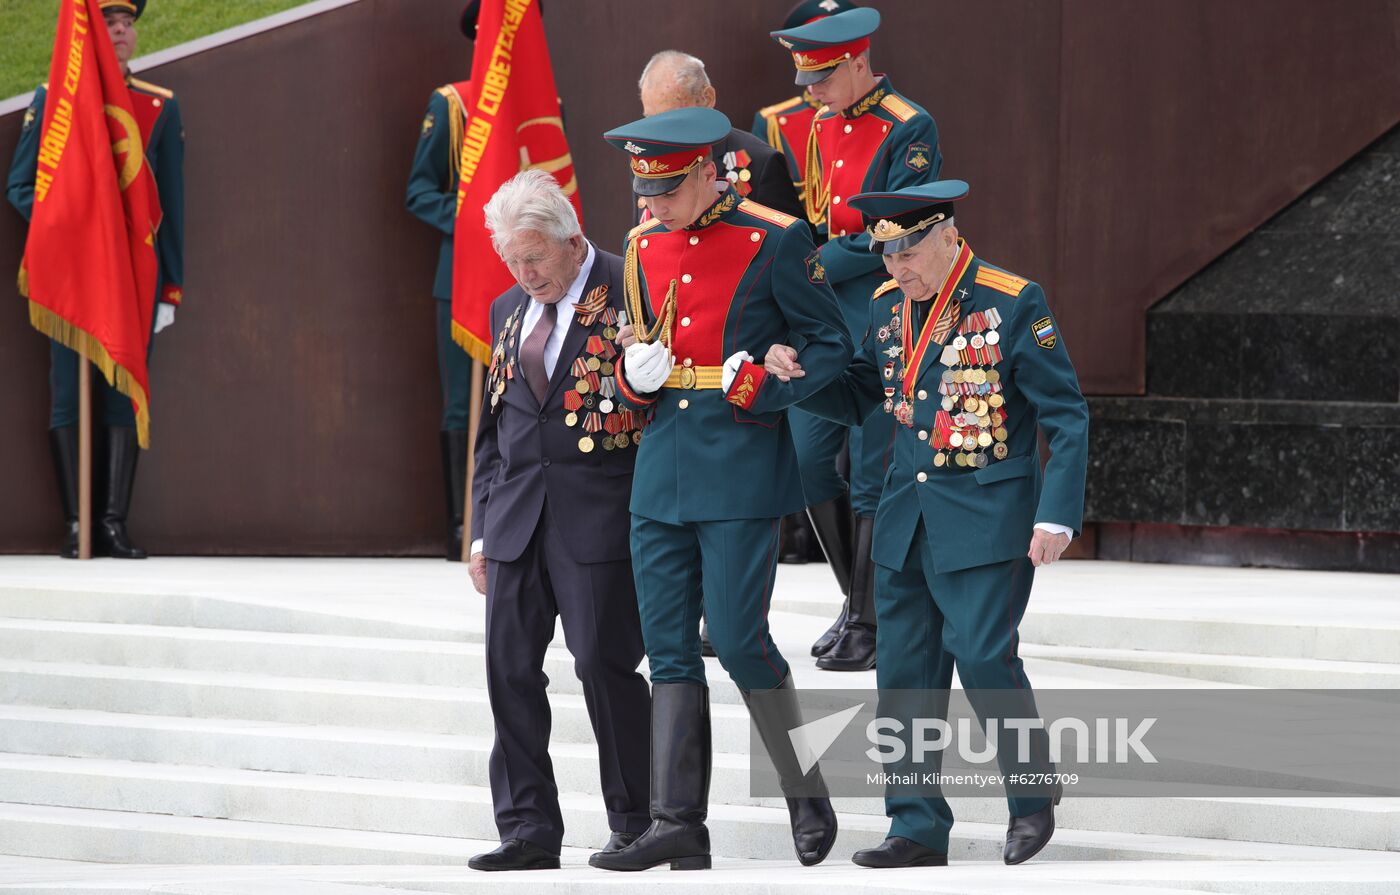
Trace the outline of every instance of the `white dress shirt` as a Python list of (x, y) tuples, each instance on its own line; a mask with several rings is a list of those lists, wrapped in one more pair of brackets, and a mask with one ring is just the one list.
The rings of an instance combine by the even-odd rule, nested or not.
[[(582, 293), (596, 258), (596, 253), (592, 244), (586, 242), (587, 253), (577, 276), (557, 305), (557, 315), (555, 325), (545, 345), (543, 358), (547, 374), (552, 379), (567, 332), (574, 323), (575, 313), (574, 308), (582, 298)], [(544, 304), (532, 299), (527, 307), (517, 342), (520, 347), (543, 315)], [(472, 542), (470, 553), (474, 555), (483, 551), (484, 537)]]

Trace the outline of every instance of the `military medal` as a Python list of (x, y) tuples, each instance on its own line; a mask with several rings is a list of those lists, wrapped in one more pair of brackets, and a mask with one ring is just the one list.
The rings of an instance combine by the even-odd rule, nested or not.
[(585, 454), (590, 453), (594, 450), (595, 445), (593, 440), (590, 436), (586, 435), (579, 439), (578, 444), (579, 450)]

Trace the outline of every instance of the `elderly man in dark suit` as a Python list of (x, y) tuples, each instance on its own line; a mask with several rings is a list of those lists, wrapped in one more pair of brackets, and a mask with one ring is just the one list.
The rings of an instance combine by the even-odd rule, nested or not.
[(648, 827), (650, 700), (647, 684), (637, 670), (644, 652), (629, 552), (629, 507), (634, 459), (644, 421), (616, 400), (617, 339), (624, 298), (622, 258), (600, 250), (584, 238), (572, 206), (552, 176), (533, 169), (509, 179), (484, 208), (495, 246), (518, 283), (494, 301), (490, 319), (495, 341), (476, 444), (470, 570), (476, 589), (487, 596), (486, 639), (488, 690), (497, 732), (489, 768), (501, 847), (468, 862), (476, 870), (557, 869), (564, 830), (548, 748), (551, 717), (542, 662), (560, 617), (598, 743), (603, 797), (613, 834), (604, 850), (620, 849)]

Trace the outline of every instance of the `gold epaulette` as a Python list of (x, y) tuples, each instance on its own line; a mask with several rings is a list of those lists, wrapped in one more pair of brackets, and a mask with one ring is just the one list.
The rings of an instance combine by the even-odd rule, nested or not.
[(174, 92), (166, 88), (158, 86), (142, 80), (133, 77), (129, 79), (130, 85), (146, 92), (151, 93), (169, 100), (174, 98)]
[(894, 289), (898, 288), (898, 281), (895, 279), (889, 279), (882, 283), (874, 292), (872, 296), (872, 301), (879, 298)]
[(978, 269), (975, 279), (976, 285), (982, 285), (1011, 296), (1018, 296), (1028, 284), (1029, 280), (1004, 272), (983, 266)]
[(626, 238), (629, 240), (649, 230), (654, 228), (661, 223), (658, 219), (653, 218), (637, 225), (629, 231)]
[(787, 110), (791, 107), (797, 104), (803, 104), (801, 96), (794, 96), (775, 104), (760, 109), (758, 113), (760, 117), (767, 119), (775, 116)]
[(750, 200), (746, 199), (740, 202), (739, 209), (761, 219), (785, 228), (798, 222), (798, 218)]
[(881, 107), (889, 112), (902, 122), (907, 121), (918, 114), (918, 110), (901, 98), (892, 93), (886, 95), (881, 102)]

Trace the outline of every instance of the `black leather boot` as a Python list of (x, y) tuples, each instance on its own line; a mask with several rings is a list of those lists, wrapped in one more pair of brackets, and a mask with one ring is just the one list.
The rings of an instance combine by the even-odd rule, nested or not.
[(876, 621), (874, 599), (874, 565), (871, 555), (873, 540), (874, 518), (856, 515), (855, 519), (854, 558), (845, 626), (834, 645), (815, 662), (819, 669), (838, 671), (860, 671), (874, 668), (876, 663)]
[(49, 432), (51, 448), (64, 520), (64, 541), (59, 555), (64, 558), (77, 558), (79, 554), (79, 511), (78, 502), (79, 431), (76, 426), (53, 429)]
[(448, 522), (447, 553), (445, 558), (449, 561), (460, 561), (463, 547), (464, 536), (464, 507), (469, 433), (465, 430), (449, 430), (440, 432), (440, 441)]
[[(852, 512), (848, 492), (844, 492), (838, 497), (826, 502), (809, 507), (807, 511), (817, 540), (835, 577), (842, 593), (849, 597), (852, 563), (854, 553)], [(834, 623), (812, 646), (811, 654), (818, 657), (823, 655), (833, 647), (845, 625), (849, 606), (848, 601)]]
[(711, 769), (711, 735), (707, 686), (691, 683), (655, 683), (652, 690), (650, 812), (652, 823), (637, 839), (619, 850), (594, 853), (588, 862), (594, 867), (618, 871), (641, 871), (669, 862), (671, 870), (699, 870), (711, 867), (710, 842), (706, 821)]
[(804, 775), (789, 733), (804, 724), (796, 696), (796, 691), (790, 672), (777, 687), (757, 694), (741, 689), (741, 693), (779, 777), (788, 807), (795, 851), (803, 866), (813, 866), (825, 859), (835, 842), (838, 830), (837, 820), (818, 766), (814, 766)]
[(127, 524), (140, 450), (135, 429), (130, 427), (109, 427), (108, 432), (108, 458), (107, 499), (105, 508), (94, 532), (95, 551), (119, 559), (146, 559), (148, 553), (132, 543), (127, 530)]
[(812, 551), (812, 542), (814, 538), (810, 525), (805, 513), (794, 513), (783, 517), (781, 524), (779, 562), (786, 564), (807, 564)]

